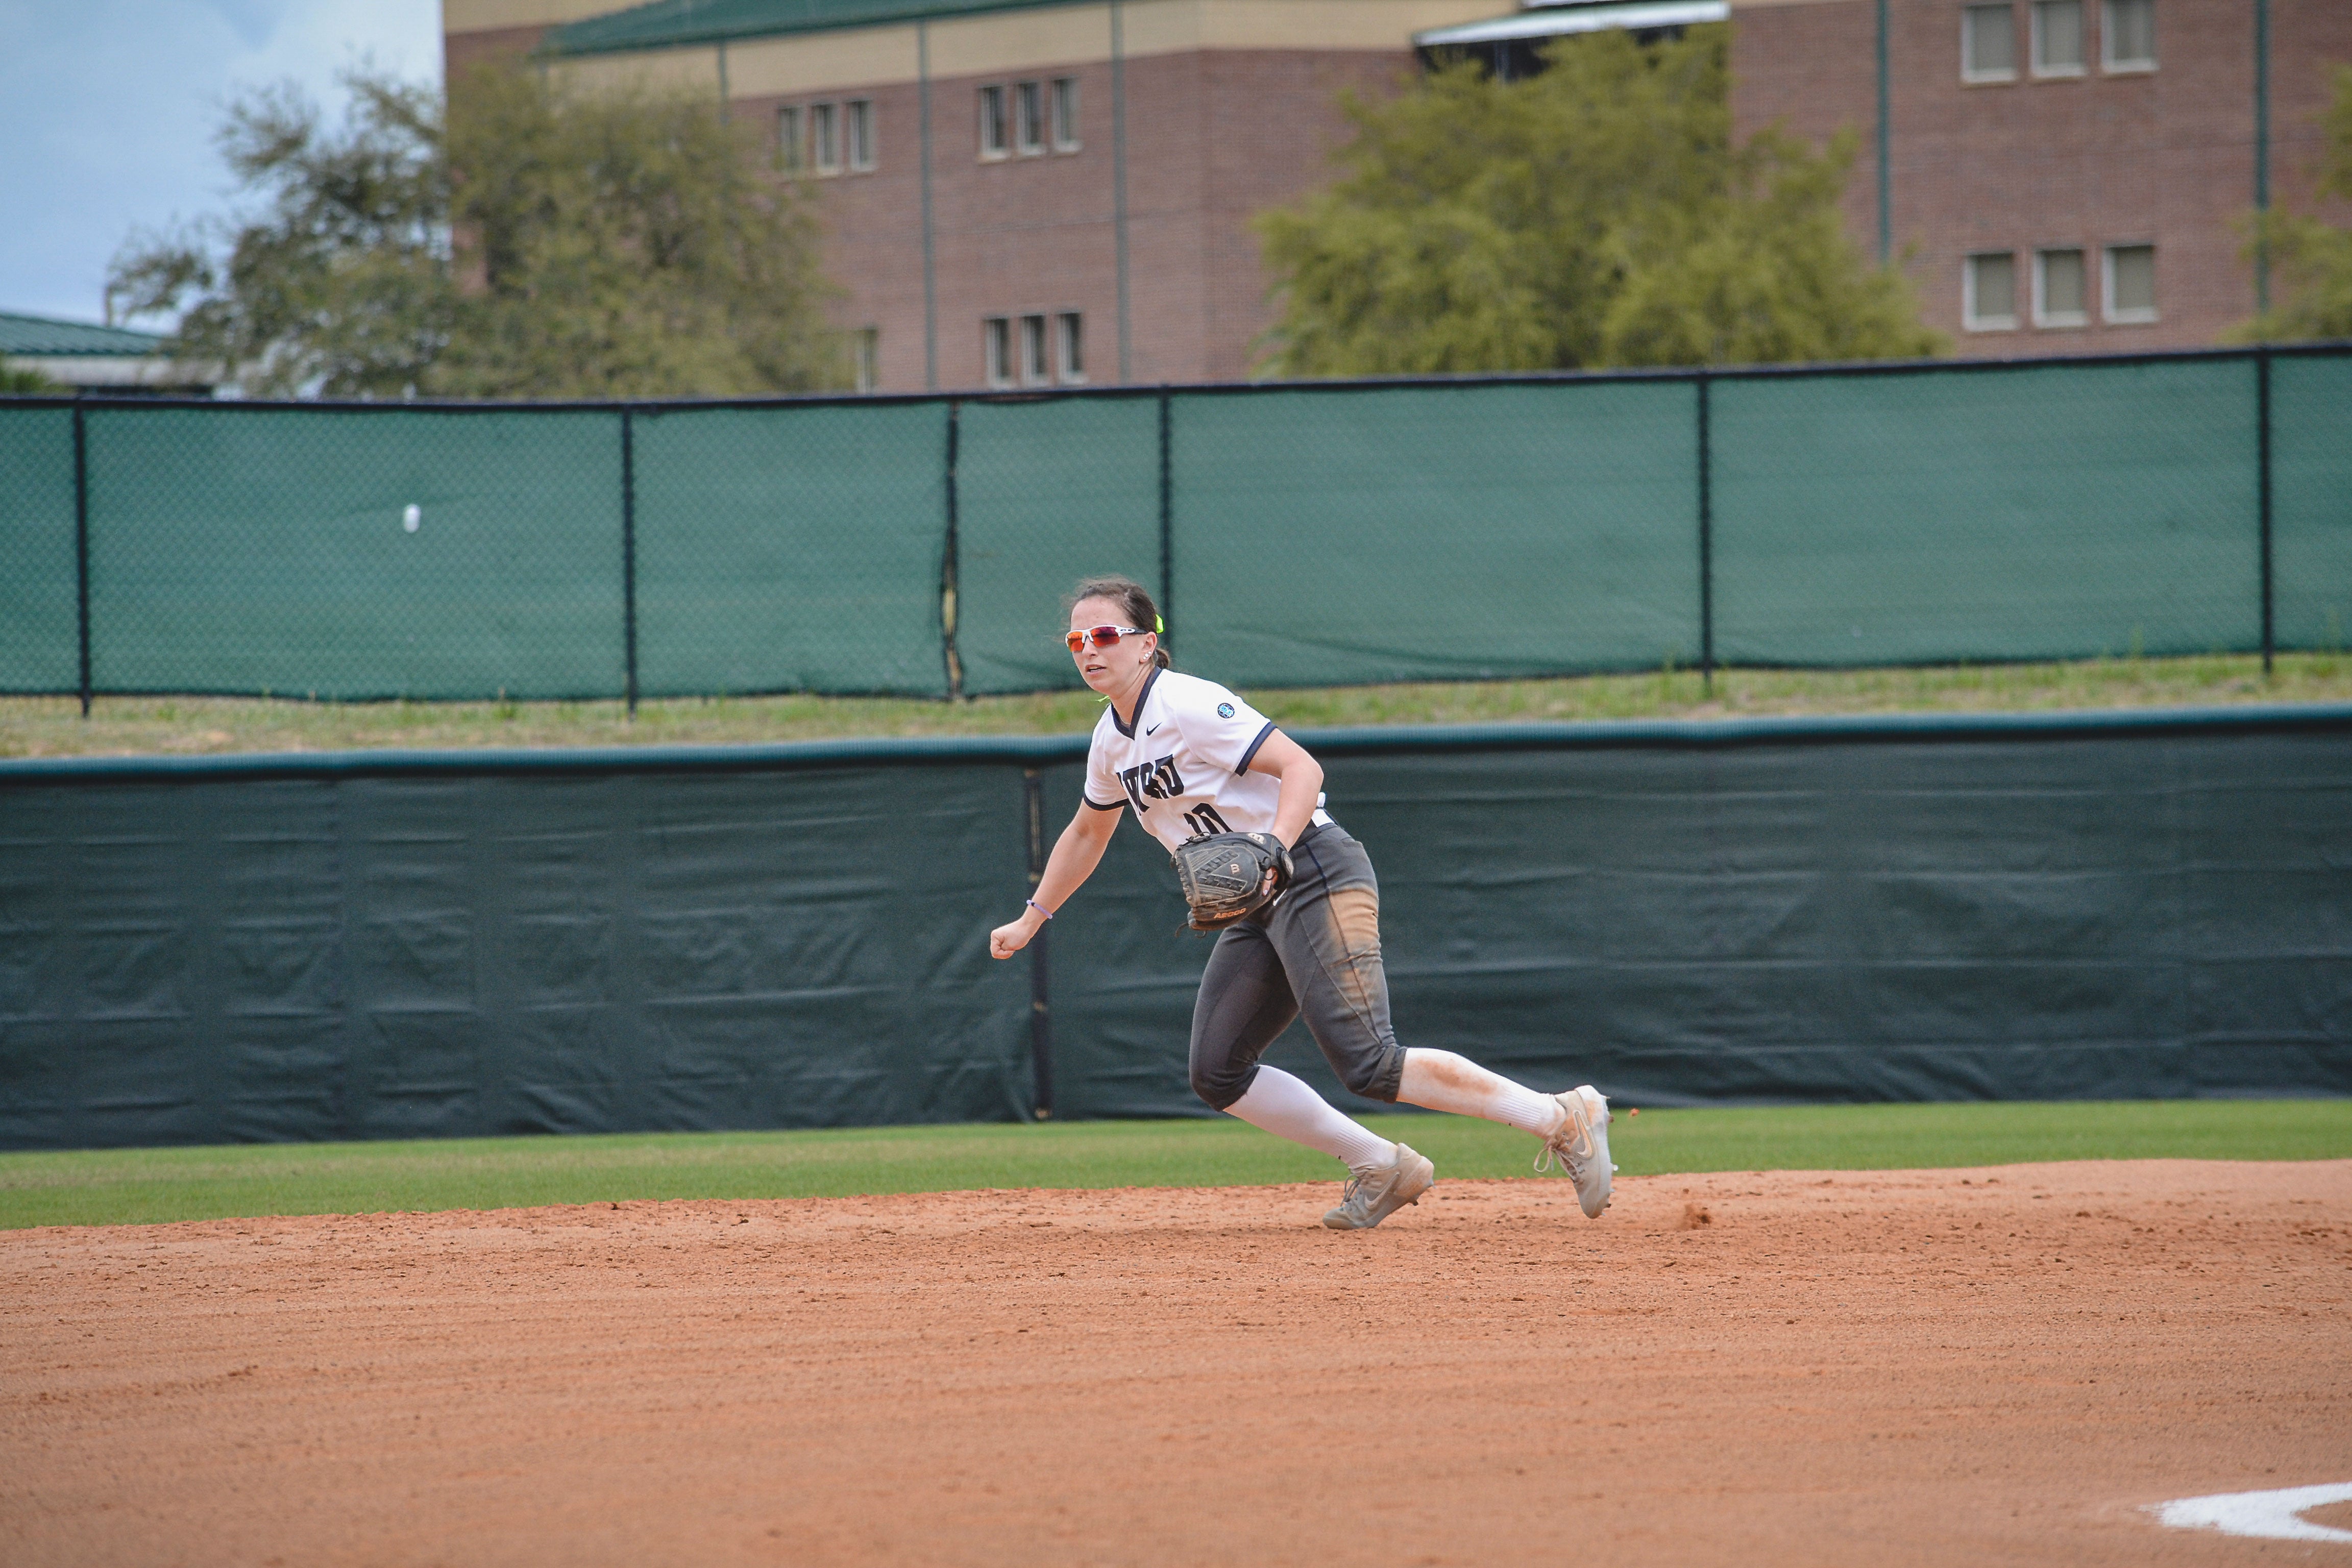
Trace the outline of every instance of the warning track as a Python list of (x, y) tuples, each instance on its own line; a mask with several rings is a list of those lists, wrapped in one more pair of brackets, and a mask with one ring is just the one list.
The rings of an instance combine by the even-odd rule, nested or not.
[(1621, 1178), (1614, 1209), (1587, 1223), (1564, 1182), (1450, 1182), (1374, 1233), (1326, 1233), (1316, 1223), (1338, 1186), (949, 1194), (242, 1221), (0, 1234), (0, 1555), (12, 1563), (2208, 1563), (2260, 1545), (2158, 1527), (2142, 1504), (2352, 1477), (2352, 1161), (2267, 1164), (2142, 1162), (1942, 1171)]

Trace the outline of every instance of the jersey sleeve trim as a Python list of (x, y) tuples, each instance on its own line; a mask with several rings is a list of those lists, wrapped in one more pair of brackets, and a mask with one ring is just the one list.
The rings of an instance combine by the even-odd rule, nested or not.
[(1243, 754), (1234, 771), (1237, 776), (1246, 773), (1251, 763), (1267, 739), (1276, 731), (1276, 724), (1269, 719)]
[(1115, 811), (1122, 809), (1127, 803), (1123, 800), (1107, 805), (1094, 801), (1091, 797), (1087, 797), (1082, 795), (1082, 799), (1087, 806), (1098, 811)]

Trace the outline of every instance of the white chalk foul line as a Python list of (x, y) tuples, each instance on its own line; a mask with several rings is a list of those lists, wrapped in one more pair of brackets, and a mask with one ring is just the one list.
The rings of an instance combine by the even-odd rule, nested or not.
[(2177, 1528), (2208, 1528), (2242, 1537), (2352, 1543), (2352, 1531), (2310, 1522), (2299, 1517), (2303, 1512), (2336, 1502), (2352, 1501), (2352, 1482), (2279, 1489), (2210, 1495), (2148, 1505), (2161, 1524)]

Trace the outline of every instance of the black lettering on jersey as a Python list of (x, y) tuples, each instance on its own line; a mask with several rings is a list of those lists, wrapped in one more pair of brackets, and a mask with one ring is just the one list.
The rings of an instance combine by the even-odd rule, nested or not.
[(1193, 810), (1184, 813), (1183, 817), (1193, 837), (1203, 837), (1233, 831), (1212, 804), (1204, 803)]
[(1184, 785), (1174, 766), (1172, 754), (1118, 772), (1118, 777), (1138, 814), (1147, 811), (1145, 799), (1162, 800), (1172, 798), (1183, 793)]

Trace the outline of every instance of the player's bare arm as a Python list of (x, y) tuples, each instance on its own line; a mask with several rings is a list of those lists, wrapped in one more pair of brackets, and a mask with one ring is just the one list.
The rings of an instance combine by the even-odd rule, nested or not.
[(1056, 910), (1088, 878), (1099, 863), (1118, 820), (1118, 813), (1097, 811), (1083, 805), (1057, 839), (1037, 886), (1021, 916), (993, 930), (989, 945), (992, 958), (1006, 959), (1024, 949), (1048, 917), (1047, 911)]
[(1265, 739), (1248, 765), (1247, 772), (1275, 777), (1280, 782), (1281, 791), (1271, 831), (1286, 846), (1295, 845), (1304, 833), (1318, 805), (1324, 784), (1324, 771), (1313, 756), (1292, 738), (1276, 729)]

